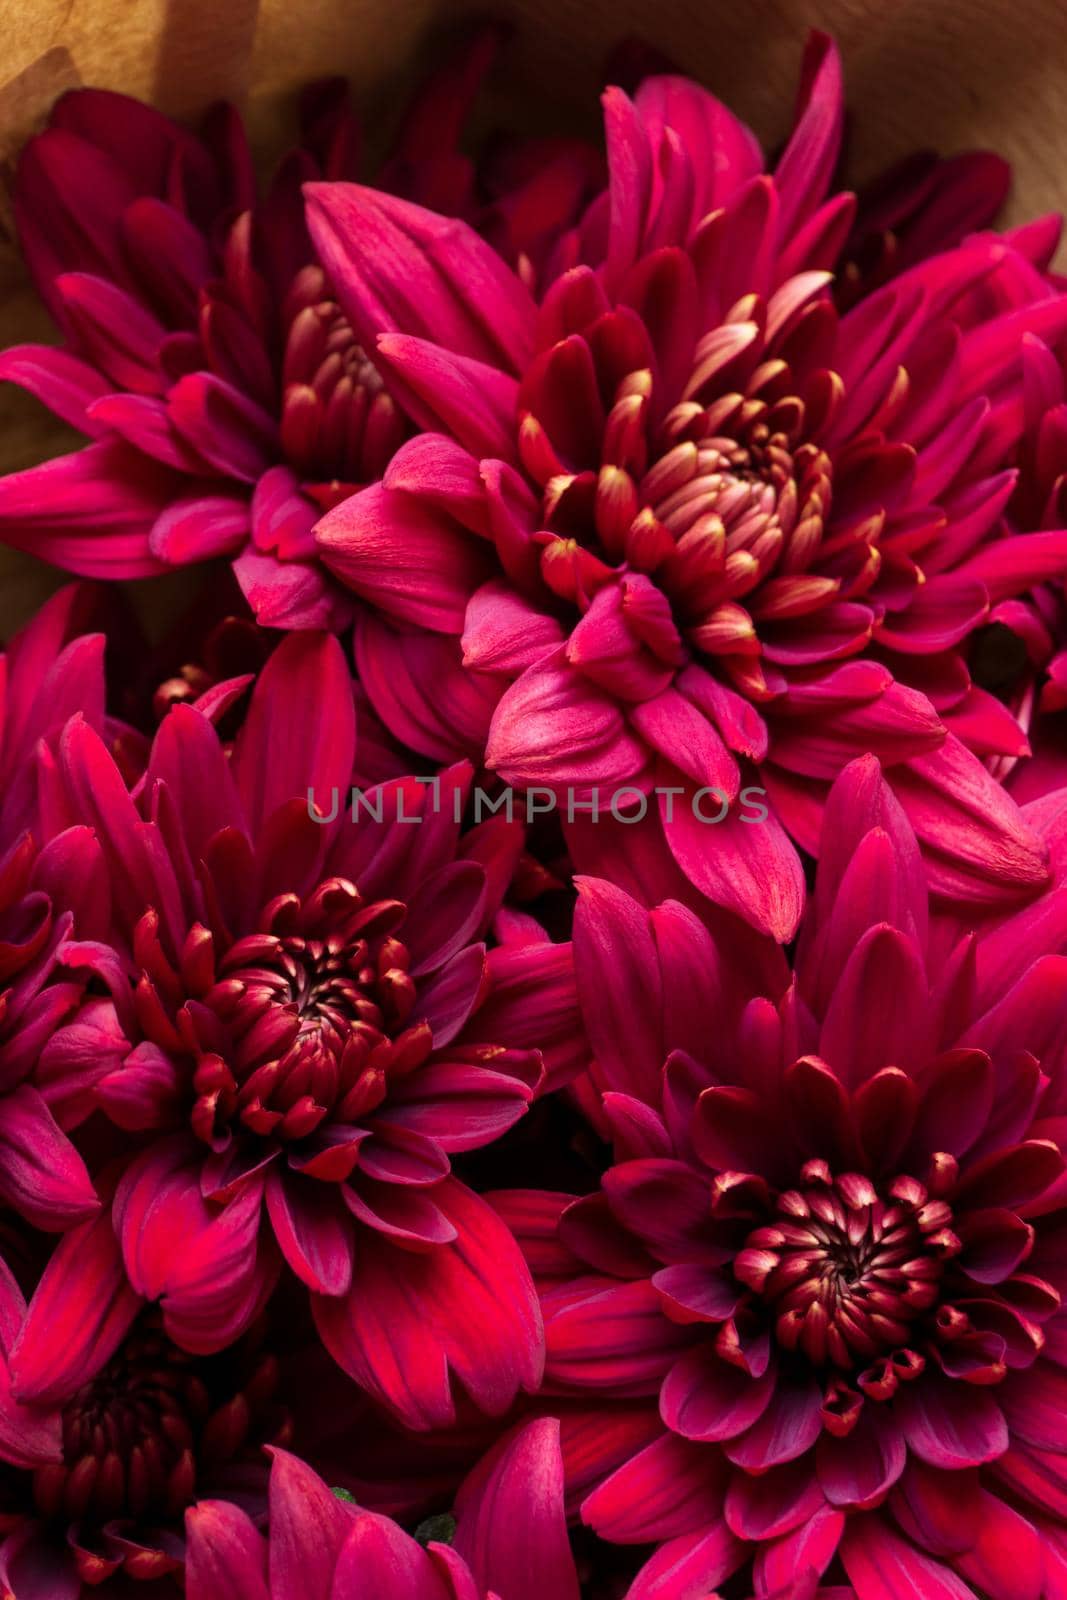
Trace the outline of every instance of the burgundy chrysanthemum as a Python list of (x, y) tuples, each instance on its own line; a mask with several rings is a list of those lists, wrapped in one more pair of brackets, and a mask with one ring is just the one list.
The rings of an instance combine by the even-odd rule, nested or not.
[(100, 884), (90, 836), (85, 828), (60, 829), (42, 850), (44, 824), (37, 807), (35, 751), (52, 749), (67, 718), (77, 710), (96, 728), (106, 731), (101, 636), (80, 632), (87, 611), (86, 596), (73, 586), (55, 596), (0, 656), (0, 1204), (14, 1208), (37, 1227), (60, 1232), (95, 1211), (98, 1203), (85, 1165), (66, 1133), (88, 1113), (71, 1076), (58, 1083), (49, 1071), (46, 1043), (77, 1007), (85, 984), (57, 968), (57, 954), (76, 916), (90, 932), (96, 927), (94, 907)]
[[(23, 1275), (34, 1286), (28, 1308), (10, 1272), (0, 1262), (0, 1590), (14, 1600), (86, 1600), (89, 1595), (203, 1598), (196, 1573), (187, 1570), (186, 1508), (217, 1500), (222, 1512), (264, 1523), (268, 1510), (268, 1446), (292, 1448), (345, 1490), (417, 1521), (423, 1501), (419, 1484), (389, 1483), (390, 1430), (311, 1338), (290, 1297), (280, 1295), (239, 1341), (221, 1353), (195, 1355), (174, 1344), (162, 1327), (159, 1309), (146, 1304), (128, 1285), (110, 1216), (103, 1213), (65, 1235), (42, 1270), (34, 1264)], [(25, 1235), (6, 1241), (24, 1256)]]
[[(548, 1388), (598, 1400), (574, 1448), (577, 1474), (588, 1485), (599, 1453), (603, 1480), (585, 1497), (581, 1515), (603, 1537), (626, 1544), (659, 1543), (632, 1590), (633, 1600), (693, 1600), (753, 1562), (757, 1593), (771, 1594), (803, 1574), (851, 1583), (858, 1599), (1016, 1600), (1061, 1594), (1067, 1571), (1062, 1294), (1067, 1217), (1064, 1026), (1067, 962), (1061, 955), (1067, 909), (1062, 889), (976, 940), (930, 919), (917, 842), (871, 756), (849, 766), (830, 794), (814, 903), (803, 927), (793, 981), (763, 994), (689, 911), (670, 902), (649, 913), (611, 884), (585, 881), (575, 924), (575, 962), (603, 1110), (617, 1153), (598, 1194), (569, 1204), (564, 1196), (498, 1196), (499, 1207), (534, 1245), (544, 1288)], [(644, 1395), (649, 1433), (626, 1449)]]
[[(48, 815), (93, 828), (100, 861), (96, 934), (69, 937), (60, 955), (69, 972), (90, 972), (107, 988), (48, 1042), (49, 1071), (61, 1082), (66, 1071), (117, 1126), (138, 1136), (111, 1208), (132, 1287), (161, 1306), (166, 1332), (190, 1351), (218, 1350), (250, 1324), (286, 1262), (309, 1289), (319, 1333), (342, 1367), (416, 1427), (450, 1420), (454, 1379), (486, 1410), (499, 1411), (540, 1379), (541, 1338), (538, 1308), (522, 1259), (494, 1212), (452, 1173), (452, 1157), (491, 1142), (522, 1115), (545, 1075), (558, 1082), (577, 1064), (569, 946), (551, 945), (524, 921), (515, 940), (487, 952), (483, 939), (510, 881), (523, 833), (500, 814), (465, 833), (461, 822), (470, 769), (390, 782), (349, 806), (355, 751), (354, 688), (336, 640), (312, 633), (288, 636), (259, 675), (244, 722), (227, 754), (204, 709), (178, 705), (163, 718), (142, 779), (132, 796), (99, 736), (79, 717), (70, 721), (42, 778)], [(240, 685), (221, 686), (208, 699), (217, 711)]]
[[(426, 430), (397, 452), (383, 480), (328, 512), (315, 533), (324, 561), (369, 607), (356, 617), (360, 676), (395, 735), (438, 759), (473, 750), (515, 786), (550, 788), (567, 801), (649, 805), (653, 823), (599, 831), (574, 851), (599, 871), (600, 847), (643, 864), (671, 892), (659, 820), (677, 866), (701, 891), (784, 940), (794, 933), (804, 894), (796, 843), (814, 852), (827, 785), (848, 760), (870, 748), (882, 759), (927, 848), (938, 893), (988, 903), (1032, 893), (1046, 879), (1038, 844), (969, 751), (1020, 753), (1026, 742), (1006, 708), (968, 681), (962, 645), (987, 616), (991, 592), (1016, 594), (1067, 563), (1067, 532), (1001, 538), (1022, 426), (1020, 350), (1025, 335), (1055, 345), (1067, 324), (1067, 305), (1040, 270), (1055, 239), (1048, 229), (974, 240), (918, 264), (843, 315), (832, 302), (833, 268), (851, 224), (851, 196), (825, 196), (838, 148), (842, 97), (837, 54), (818, 38), (808, 59), (800, 122), (772, 177), (751, 134), (708, 94), (683, 78), (648, 78), (632, 102), (617, 89), (605, 95), (610, 187), (586, 219), (583, 264), (561, 274), (536, 306), (525, 286), (467, 227), (388, 196), (342, 184), (309, 186), (309, 228), (351, 325), (406, 411)], [(749, 784), (767, 789), (772, 813), (758, 829), (737, 799)]]
[[(20, 159), (14, 191), (20, 241), (37, 288), (63, 334), (62, 348), (18, 345), (0, 356), (0, 377), (19, 383), (94, 441), (84, 449), (0, 481), (0, 538), (75, 572), (110, 578), (142, 576), (216, 556), (230, 556), (243, 590), (261, 623), (284, 627), (340, 627), (352, 604), (317, 560), (311, 529), (322, 510), (380, 475), (411, 428), (355, 339), (313, 251), (302, 216), (301, 182), (355, 176), (359, 137), (343, 84), (313, 85), (301, 98), (301, 144), (285, 160), (260, 198), (243, 127), (230, 107), (215, 108), (199, 136), (128, 96), (93, 90), (75, 90), (56, 103), (47, 131), (30, 141)], [(382, 180), (429, 204), (473, 215), (479, 206), (471, 165), (458, 151), (460, 126), (498, 40), (492, 27), (479, 30), (439, 71), (412, 105)], [(512, 255), (534, 244), (583, 197), (583, 167), (558, 154), (533, 152), (530, 166), (483, 216)]]
[(455, 1517), (429, 1524), (418, 1541), (387, 1518), (339, 1500), (306, 1464), (284, 1451), (275, 1452), (271, 1477), (269, 1538), (264, 1539), (247, 1516), (231, 1504), (203, 1502), (188, 1513), (190, 1600), (197, 1600), (310, 1600), (479, 1600), (579, 1600), (579, 1589), (563, 1511), (563, 1473), (557, 1424), (546, 1419), (527, 1425), (488, 1456), (459, 1490)]
[[(0, 1398), (0, 1583), (15, 1600), (76, 1600), (91, 1593), (126, 1593), (122, 1579), (159, 1580), (181, 1572), (185, 1558), (184, 1509), (208, 1495), (222, 1497), (260, 1514), (266, 1509), (267, 1469), (263, 1445), (289, 1443), (292, 1427), (278, 1396), (279, 1364), (256, 1330), (222, 1355), (198, 1358), (180, 1349), (162, 1331), (157, 1311), (139, 1311), (140, 1301), (125, 1283), (117, 1244), (106, 1217), (76, 1229), (59, 1245), (28, 1311), (8, 1270), (0, 1265), (0, 1365), (6, 1378)], [(71, 1360), (72, 1305), (66, 1298), (69, 1262), (78, 1253), (94, 1275), (95, 1300), (78, 1308), (96, 1335), (89, 1366)], [(168, 1581), (152, 1586), (153, 1595), (176, 1595), (184, 1590)], [(83, 1358), (90, 1345), (82, 1331), (79, 1342)]]

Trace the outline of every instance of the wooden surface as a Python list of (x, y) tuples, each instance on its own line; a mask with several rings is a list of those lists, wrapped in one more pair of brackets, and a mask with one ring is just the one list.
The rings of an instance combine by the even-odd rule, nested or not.
[[(803, 38), (811, 25), (833, 31), (843, 50), (852, 126), (850, 173), (857, 181), (917, 143), (949, 151), (974, 144), (995, 147), (1016, 165), (1016, 184), (1006, 219), (1016, 220), (1067, 205), (1067, 0), (618, 0), (503, 0), (491, 8), (510, 17), (515, 27), (487, 95), (482, 120), (595, 127), (595, 94), (604, 53), (628, 34), (650, 39), (732, 105), (772, 147), (788, 126)], [(347, 73), (372, 131), (388, 126), (407, 80), (431, 57), (444, 29), (489, 8), (476, 0), (161, 0), (0, 0), (0, 163), (7, 164), (62, 90), (80, 82), (119, 89), (150, 99), (172, 114), (189, 118), (223, 95), (245, 106), (256, 145), (266, 160), (283, 145), (286, 110), (293, 90), (311, 76)], [(65, 439), (33, 405), (9, 389), (0, 396), (0, 468), (10, 470), (62, 449)], [(47, 335), (22, 276), (10, 238), (6, 205), (0, 211), (0, 344)], [(0, 551), (0, 635), (6, 634), (55, 581), (31, 560)]]

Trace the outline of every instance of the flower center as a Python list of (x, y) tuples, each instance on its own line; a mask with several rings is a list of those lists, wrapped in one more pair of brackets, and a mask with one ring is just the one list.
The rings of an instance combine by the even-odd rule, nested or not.
[(246, 1345), (225, 1357), (198, 1358), (181, 1351), (150, 1323), (137, 1326), (107, 1366), (72, 1398), (63, 1411), (63, 1462), (36, 1469), (33, 1480), (33, 1499), (41, 1516), (97, 1525), (122, 1517), (175, 1520), (202, 1490), (199, 1480), (205, 1469), (213, 1470), (244, 1455), (257, 1457), (263, 1443), (283, 1442), (287, 1429), (279, 1412), (265, 1429), (278, 1378), (274, 1357), (251, 1359)]
[(299, 477), (321, 483), (328, 492), (319, 496), (326, 508), (349, 495), (354, 487), (380, 479), (393, 454), (408, 435), (408, 427), (330, 293), (323, 269), (312, 264), (299, 271), (290, 288), (282, 315), (287, 330), (282, 368), (281, 444), (287, 461)]
[[(624, 620), (643, 646), (668, 667), (696, 655), (753, 700), (767, 700), (781, 691), (778, 661), (790, 662), (793, 624), (848, 594), (864, 593), (877, 574), (878, 517), (855, 517), (837, 550), (824, 537), (832, 501), (832, 460), (815, 440), (840, 399), (840, 382), (827, 372), (800, 382), (776, 349), (789, 346), (789, 316), (805, 307), (802, 291), (775, 314), (743, 299), (694, 348), (689, 371), (670, 381), (630, 362), (637, 353), (632, 318), (617, 310), (553, 347), (520, 396), (520, 450), (525, 468), (541, 489), (540, 572), (552, 593), (586, 613), (602, 590), (624, 577)], [(652, 637), (649, 584), (665, 599)], [(845, 619), (857, 625), (857, 650), (866, 638), (860, 614)], [(631, 592), (635, 580), (647, 586), (641, 597)]]
[(866, 1176), (855, 1174), (833, 1176), (823, 1162), (814, 1161), (803, 1168), (801, 1186), (779, 1194), (771, 1221), (750, 1233), (734, 1263), (735, 1276), (752, 1290), (773, 1316), (776, 1341), (784, 1350), (801, 1352), (814, 1366), (851, 1370), (907, 1348), (916, 1323), (938, 1303), (945, 1264), (962, 1246), (952, 1227), (952, 1209), (945, 1200), (930, 1197), (925, 1187), (909, 1177), (896, 1178), (881, 1194)]
[(265, 931), (237, 940), (217, 963), (214, 981), (203, 997), (213, 1020), (197, 1019), (198, 1052), (192, 1125), (199, 1138), (215, 1145), (235, 1123), (255, 1134), (287, 1141), (304, 1138), (327, 1119), (352, 1124), (375, 1109), (385, 1096), (387, 1078), (422, 1063), (433, 1044), (427, 1024), (407, 1025), (416, 995), (407, 948), (392, 932), (403, 916), (403, 907), (394, 901), (364, 905), (351, 882), (332, 878), (304, 902), (294, 895), (281, 896), (267, 907), (261, 920)]

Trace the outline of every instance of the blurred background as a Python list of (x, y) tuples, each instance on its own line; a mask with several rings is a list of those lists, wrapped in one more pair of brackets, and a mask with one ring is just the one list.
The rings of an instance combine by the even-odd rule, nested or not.
[[(1063, 0), (499, 0), (490, 9), (509, 20), (512, 30), (480, 103), (477, 127), (538, 128), (547, 123), (595, 135), (604, 58), (621, 40), (637, 36), (653, 44), (729, 103), (772, 150), (788, 129), (804, 38), (812, 25), (834, 33), (843, 52), (851, 127), (846, 177), (857, 183), (909, 149), (925, 145), (946, 154), (968, 146), (992, 146), (1014, 163), (1016, 184), (1003, 221), (1021, 220), (1067, 204), (1067, 12)], [(310, 78), (339, 73), (349, 76), (372, 154), (387, 143), (407, 86), (467, 15), (485, 15), (489, 6), (464, 0), (0, 0), (0, 343), (49, 338), (48, 324), (27, 287), (11, 232), (5, 179), (19, 147), (63, 91), (80, 84), (118, 89), (149, 100), (176, 117), (193, 119), (219, 97), (244, 108), (257, 150), (267, 164), (289, 141), (293, 92)], [(0, 392), (0, 471), (28, 465), (74, 442), (34, 403), (6, 384)], [(31, 558), (0, 550), (0, 637), (6, 636), (61, 579)], [(149, 616), (165, 609), (158, 579), (140, 599)]]

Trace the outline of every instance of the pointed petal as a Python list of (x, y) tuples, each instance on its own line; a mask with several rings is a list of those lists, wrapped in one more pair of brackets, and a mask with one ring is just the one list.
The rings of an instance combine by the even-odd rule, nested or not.
[(105, 1364), (126, 1335), (143, 1302), (127, 1281), (110, 1213), (106, 1212), (64, 1235), (48, 1263), (32, 1299), (22, 1331), (11, 1355), (11, 1367), (20, 1398), (27, 1400), (65, 1400)]
[(375, 485), (342, 502), (316, 525), (315, 536), (323, 561), (349, 588), (392, 618), (439, 632), (460, 634), (468, 601), (488, 575), (489, 561), (483, 544), (443, 514), (412, 496)]
[[(282, 643), (261, 671), (232, 758), (233, 775), (254, 835), (277, 808), (295, 797), (305, 801), (309, 788), (314, 790), (316, 802), (330, 812), (330, 795), (335, 787), (346, 797), (352, 774), (355, 744), (355, 720), (351, 679), (339, 641), (321, 634), (291, 634)], [(308, 706), (318, 707), (318, 715), (308, 716)]]
[(465, 1558), (481, 1590), (507, 1595), (507, 1600), (579, 1600), (578, 1580), (568, 1538), (563, 1496), (564, 1482), (558, 1421), (543, 1419), (529, 1424), (469, 1477), (456, 1498), (458, 1523), (453, 1547)]
[[(744, 806), (732, 806), (722, 821), (714, 821), (721, 807), (717, 796), (690, 790), (660, 797), (664, 833), (674, 858), (689, 880), (704, 894), (779, 943), (786, 943), (795, 936), (804, 904), (805, 884), (799, 857), (777, 818), (761, 807), (766, 814), (761, 818), (750, 814)], [(760, 791), (745, 790), (749, 798)]]
[(0, 1101), (0, 1197), (37, 1227), (50, 1231), (62, 1231), (92, 1215), (100, 1205), (82, 1158), (62, 1132), (40, 1093), (29, 1084), (22, 1084)]
[(271, 1600), (267, 1582), (267, 1543), (250, 1518), (239, 1506), (220, 1500), (200, 1500), (186, 1511), (185, 1523), (187, 1547), (185, 1576), (189, 1592), (206, 1600)]
[(457, 1241), (415, 1254), (364, 1231), (358, 1239), (351, 1291), (340, 1299), (316, 1299), (313, 1309), (320, 1334), (334, 1358), (353, 1378), (416, 1429), (449, 1424), (456, 1414), (451, 1378), (458, 1379), (480, 1408), (493, 1415), (503, 1414), (521, 1388), (533, 1389), (541, 1379), (543, 1339), (537, 1302), (525, 1263), (512, 1236), (489, 1206), (452, 1178), (432, 1190), (435, 1201), (457, 1229)]
[(531, 355), (535, 310), (528, 292), (500, 257), (463, 222), (444, 218), (386, 193), (349, 184), (307, 184), (305, 191), (308, 226), (322, 262), (360, 344), (372, 352), (379, 333), (400, 332), (425, 337), (449, 349), (506, 369), (521, 370)]
[(311, 1467), (287, 1451), (274, 1449), (270, 1485), (270, 1527), (269, 1560), (271, 1600), (331, 1600), (334, 1570), (344, 1544), (354, 1524), (356, 1511), (333, 1494)]

